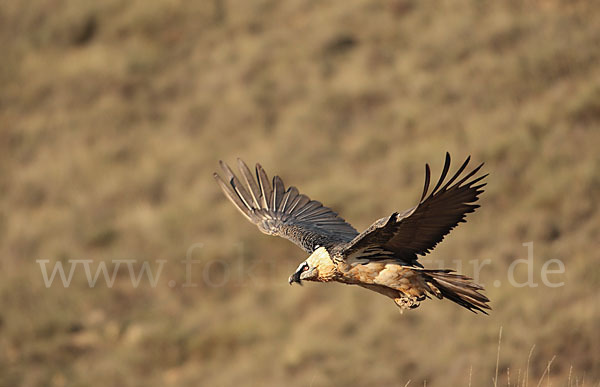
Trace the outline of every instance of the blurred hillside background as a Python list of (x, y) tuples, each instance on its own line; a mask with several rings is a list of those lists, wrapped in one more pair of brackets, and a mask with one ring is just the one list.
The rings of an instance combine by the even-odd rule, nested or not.
[[(0, 386), (348, 386), (422, 386), (494, 385), (500, 326), (503, 330), (498, 366), (498, 385), (580, 385), (593, 386), (600, 382), (600, 250), (600, 3), (591, 1), (411, 1), (213, 0), (104, 1), (42, 0), (29, 2), (0, 2), (0, 351)], [(389, 299), (356, 287), (315, 284), (291, 288), (285, 281), (306, 254), (287, 241), (262, 235), (231, 206), (211, 177), (218, 160), (260, 162), (270, 175), (279, 174), (285, 181), (336, 210), (360, 231), (378, 218), (414, 205), (422, 190), (426, 161), (438, 177), (446, 150), (452, 154), (455, 168), (469, 154), (491, 174), (480, 207), (429, 256), (473, 276), (472, 260), (491, 260), (480, 273), (494, 309), (490, 316), (474, 315), (447, 301), (432, 300), (402, 315)], [(104, 261), (112, 271), (115, 260), (133, 259), (137, 271), (146, 260), (155, 273), (160, 260), (167, 260), (155, 287), (144, 277), (135, 288), (123, 263), (111, 288), (101, 279), (90, 289), (80, 265), (67, 289), (58, 278), (46, 289), (38, 260), (48, 260), (47, 268), (76, 259), (92, 261), (92, 272)], [(526, 242), (534, 241), (534, 279), (540, 286), (517, 288), (507, 282), (507, 270), (514, 260), (527, 258)], [(564, 261), (566, 273), (549, 276), (564, 287), (550, 288), (541, 284), (540, 269), (550, 258)], [(183, 287), (187, 251), (196, 263), (189, 272), (198, 287)], [(528, 278), (520, 268), (518, 279)]]

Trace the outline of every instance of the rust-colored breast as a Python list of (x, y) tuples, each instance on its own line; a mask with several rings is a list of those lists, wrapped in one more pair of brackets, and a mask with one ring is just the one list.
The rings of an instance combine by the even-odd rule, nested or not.
[(378, 285), (401, 291), (405, 294), (419, 297), (424, 294), (427, 286), (422, 279), (419, 272), (412, 269), (395, 263), (377, 262), (373, 262), (365, 265), (356, 265), (352, 267), (347, 267), (342, 272), (345, 282), (355, 284), (359, 284)]

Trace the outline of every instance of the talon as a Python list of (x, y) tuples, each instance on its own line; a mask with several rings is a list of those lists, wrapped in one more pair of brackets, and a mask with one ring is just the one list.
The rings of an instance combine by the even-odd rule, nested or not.
[(407, 309), (414, 309), (420, 306), (419, 298), (416, 297), (407, 296), (403, 297), (395, 298), (394, 301), (398, 307), (402, 310)]

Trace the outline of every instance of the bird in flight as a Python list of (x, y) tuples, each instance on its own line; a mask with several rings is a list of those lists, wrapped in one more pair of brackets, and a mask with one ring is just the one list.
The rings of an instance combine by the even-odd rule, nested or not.
[(328, 282), (334, 281), (359, 286), (390, 297), (401, 310), (417, 308), (423, 300), (431, 295), (439, 299), (446, 298), (471, 311), (487, 313), (489, 299), (480, 292), (484, 288), (467, 277), (448, 269), (426, 269), (418, 260), (418, 255), (425, 256), (459, 223), (466, 222), (465, 216), (479, 207), (476, 202), (485, 184), (480, 182), (488, 175), (476, 176), (483, 164), (463, 174), (470, 160), (470, 156), (446, 182), (450, 166), (450, 156), (447, 152), (441, 176), (430, 193), (430, 168), (426, 163), (424, 188), (421, 198), (416, 206), (380, 219), (360, 233), (331, 209), (299, 192), (293, 185), (286, 189), (280, 176), (275, 176), (271, 182), (260, 164), (256, 164), (255, 177), (243, 160), (238, 159), (241, 181), (225, 162), (219, 161), (225, 178), (214, 172), (214, 177), (227, 197), (244, 216), (264, 233), (288, 239), (310, 254), (289, 278), (289, 284), (305, 281)]

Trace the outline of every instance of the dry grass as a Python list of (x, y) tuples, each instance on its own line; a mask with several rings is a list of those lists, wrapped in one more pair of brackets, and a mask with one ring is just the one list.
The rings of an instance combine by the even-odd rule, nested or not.
[[(593, 385), (600, 381), (600, 322), (598, 244), (600, 237), (600, 64), (600, 6), (586, 1), (368, 1), (324, 2), (306, 1), (101, 1), (50, 0), (31, 2), (4, 1), (0, 6), (0, 217), (0, 385), (177, 385), (296, 385), (300, 386), (359, 385), (475, 385)], [(481, 209), (439, 246), (433, 257), (472, 274), (471, 259), (490, 259), (479, 280), (487, 286), (494, 310), (490, 317), (475, 316), (447, 302), (428, 301), (417, 311), (401, 315), (389, 300), (363, 290), (341, 286), (287, 287), (286, 278), (305, 255), (286, 241), (262, 236), (227, 203), (210, 177), (218, 159), (260, 161), (266, 169), (336, 209), (361, 230), (377, 217), (411, 206), (420, 193), (425, 161), (439, 172), (446, 150), (457, 160), (471, 154), (491, 174)], [(77, 273), (70, 288), (44, 286), (37, 259), (66, 262), (70, 259), (93, 259), (95, 265), (115, 259), (168, 260), (156, 289), (144, 282), (134, 289), (125, 271), (119, 271), (114, 287), (88, 287), (83, 274)], [(535, 241), (536, 282), (544, 260), (561, 259), (566, 265), (563, 288), (517, 288), (507, 285), (506, 269), (514, 259), (525, 258), (525, 242)], [(225, 286), (169, 287), (168, 280), (186, 281), (181, 262), (190, 246), (200, 241), (193, 278), (223, 278), (215, 260), (229, 264), (231, 277)], [(239, 274), (241, 255), (244, 265), (254, 265), (252, 278)], [(502, 353), (497, 346), (499, 326), (503, 326)]]

